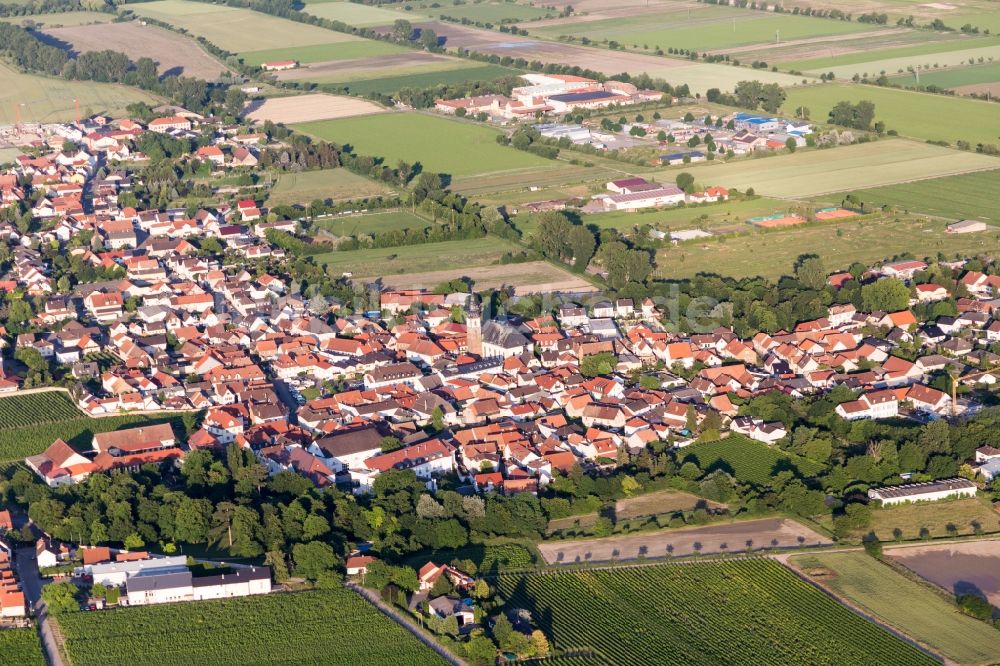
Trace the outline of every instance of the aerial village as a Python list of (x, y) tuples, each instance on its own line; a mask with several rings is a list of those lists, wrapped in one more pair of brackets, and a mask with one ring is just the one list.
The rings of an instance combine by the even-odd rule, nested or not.
[[(705, 429), (773, 445), (790, 436), (782, 424), (740, 415), (739, 403), (775, 391), (797, 398), (816, 397), (843, 386), (857, 396), (835, 407), (844, 420), (907, 418), (922, 422), (977, 411), (976, 401), (958, 398), (958, 386), (989, 386), (1000, 378), (990, 346), (1000, 341), (1000, 278), (953, 261), (945, 264), (962, 294), (916, 278), (929, 267), (924, 261), (899, 261), (827, 276), (830, 286), (895, 279), (913, 288), (909, 306), (922, 306), (957, 296), (958, 315), (919, 320), (911, 309), (863, 312), (850, 304), (830, 305), (826, 315), (785, 330), (742, 339), (725, 325), (686, 335), (665, 327), (666, 307), (653, 299), (605, 298), (591, 294), (554, 294), (548, 309), (535, 318), (494, 311), (468, 290), (361, 290), (365, 304), (304, 297), (288, 272), (289, 252), (268, 240), (271, 230), (296, 234), (298, 221), (274, 219), (257, 200), (220, 201), (215, 208), (148, 210), (125, 204), (137, 184), (128, 163), (143, 159), (135, 140), (147, 132), (187, 138), (212, 120), (177, 111), (144, 124), (101, 117), (42, 131), (32, 154), (22, 154), (0, 178), (2, 202), (43, 223), (35, 231), (11, 221), (0, 224), (6, 267), (0, 289), (36, 300), (29, 331), (17, 335), (6, 367), (0, 363), (0, 393), (30, 388), (35, 374), (57, 367), (72, 379), (71, 398), (85, 414), (203, 413), (199, 427), (182, 441), (167, 424), (129, 428), (95, 435), (87, 450), (58, 439), (23, 463), (50, 488), (78, 484), (96, 473), (140, 470), (146, 464), (180, 465), (189, 452), (237, 446), (250, 451), (271, 475), (291, 471), (320, 488), (337, 487), (363, 496), (388, 470), (410, 470), (432, 492), (442, 477), (458, 477), (471, 493), (534, 494), (576, 468), (602, 475), (650, 444), (675, 449), (692, 444)], [(42, 535), (34, 552), (42, 573), (100, 587), (104, 596), (87, 601), (86, 609), (266, 594), (272, 590), (270, 569), (246, 565), (215, 575), (193, 577), (186, 556), (102, 548), (73, 548)], [(539, 80), (510, 99), (470, 99), (438, 105), (452, 112), (512, 114), (560, 112), (560, 104), (618, 104), (643, 92), (569, 77)], [(420, 590), (412, 604), (424, 603), (436, 618), (474, 624), (473, 579), (454, 566), (429, 562), (419, 570)], [(694, 193), (634, 178), (612, 181), (588, 205), (593, 210), (624, 210), (726, 200), (729, 191), (715, 186)], [(212, 141), (188, 157), (221, 171), (253, 168), (268, 137), (219, 125)], [(869, 492), (886, 503), (976, 494), (971, 479), (918, 479), (910, 484)], [(5, 620), (19, 622), (28, 614), (8, 542), (0, 541), (0, 603)], [(55, 248), (94, 278), (74, 283), (54, 279), (44, 248)], [(970, 463), (986, 482), (1000, 473), (1000, 450), (983, 446)], [(733, 143), (768, 144), (750, 129), (760, 119), (741, 115)], [(362, 576), (375, 558), (359, 550), (346, 561), (348, 575)], [(944, 371), (954, 378), (951, 387), (931, 387), (928, 379)], [(675, 136), (698, 131), (689, 124), (666, 123)], [(0, 513), (0, 532), (14, 530), (9, 513)], [(763, 132), (793, 131), (775, 119)], [(917, 352), (912, 361), (896, 353), (901, 347)]]

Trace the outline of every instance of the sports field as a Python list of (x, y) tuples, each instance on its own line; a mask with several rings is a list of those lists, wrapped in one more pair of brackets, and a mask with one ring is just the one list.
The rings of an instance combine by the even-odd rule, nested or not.
[(792, 564), (819, 584), (827, 587), (849, 602), (860, 606), (864, 611), (958, 663), (969, 665), (994, 664), (1000, 654), (1000, 635), (995, 631), (983, 632), (983, 623), (960, 613), (956, 606), (928, 587), (904, 575), (860, 551), (796, 556), (791, 559)]
[(1000, 210), (997, 206), (996, 192), (1000, 192), (1000, 169), (891, 186), (853, 191), (862, 201), (875, 206), (891, 205), (905, 211), (924, 213), (954, 219), (977, 218), (987, 220), (1000, 221)]
[[(1000, 82), (1000, 63), (986, 64), (920, 72), (919, 79), (919, 85), (927, 86), (932, 85), (950, 89), (977, 84)], [(889, 78), (892, 83), (911, 86), (917, 84), (916, 76), (910, 73)]]
[(330, 169), (281, 174), (276, 184), (272, 187), (267, 201), (267, 205), (296, 204), (306, 205), (315, 200), (331, 200), (360, 199), (387, 193), (391, 189), (385, 185), (356, 174), (344, 168)]
[[(735, 187), (741, 190), (752, 187), (757, 194), (781, 198), (802, 198), (868, 186), (893, 184), (1000, 167), (1000, 159), (979, 154), (958, 151), (913, 141), (886, 139), (876, 142), (843, 146), (831, 149), (807, 151), (714, 164), (708, 162), (685, 166), (684, 170), (689, 172), (702, 184)], [(658, 180), (665, 181), (680, 171), (676, 168), (658, 175)]]
[(373, 116), (298, 124), (293, 127), (298, 131), (341, 144), (349, 144), (360, 154), (383, 157), (389, 165), (401, 160), (413, 163), (421, 163), (425, 170), (459, 176), (532, 168), (558, 168), (558, 163), (496, 143), (497, 132), (489, 127), (418, 113), (390, 113)]
[(389, 24), (400, 18), (412, 21), (422, 20), (426, 17), (416, 13), (395, 11), (379, 7), (349, 2), (336, 1), (328, 2), (324, 1), (308, 0), (302, 11), (318, 17), (341, 22), (357, 27), (368, 27)]
[(596, 42), (613, 41), (632, 47), (667, 50), (669, 47), (699, 51), (724, 51), (729, 48), (755, 44), (773, 44), (777, 40), (790, 40), (868, 32), (876, 26), (853, 22), (825, 20), (789, 14), (779, 14), (720, 6), (707, 6), (681, 11), (672, 11), (656, 15), (644, 15), (631, 18), (617, 18), (605, 21), (579, 22), (572, 18), (564, 19), (562, 23), (551, 22), (544, 28), (533, 30), (528, 26), (530, 32), (553, 38), (563, 35), (584, 36)]
[(772, 279), (792, 274), (792, 268), (798, 256), (805, 253), (816, 253), (822, 258), (829, 270), (845, 270), (854, 260), (870, 265), (910, 251), (917, 257), (936, 256), (940, 251), (949, 258), (982, 254), (1000, 257), (1000, 239), (997, 232), (953, 235), (945, 232), (946, 222), (902, 219), (868, 222), (850, 221), (811, 224), (769, 232), (753, 231), (749, 235), (686, 243), (660, 250), (657, 255), (657, 275), (667, 279), (691, 277), (698, 273), (714, 273), (740, 278), (761, 275)]
[(915, 666), (938, 662), (842, 606), (777, 563), (766, 558), (709, 563), (670, 564), (652, 567), (500, 576), (495, 583), (500, 596), (507, 600), (506, 609), (527, 608), (558, 650), (594, 652), (594, 662), (619, 666), (739, 664), (770, 666), (807, 663), (814, 666), (896, 664)]
[(340, 43), (363, 42), (360, 38), (310, 25), (279, 18), (251, 10), (184, 0), (157, 0), (149, 3), (138, 3), (129, 7), (137, 14), (157, 19), (186, 30), (197, 36), (201, 36), (222, 49), (235, 53), (247, 53), (256, 51)]
[(897, 131), (900, 135), (926, 140), (943, 140), (953, 143), (960, 139), (973, 143), (997, 143), (1000, 135), (1000, 112), (995, 104), (983, 101), (871, 86), (844, 84), (829, 84), (789, 89), (782, 111), (789, 115), (800, 105), (810, 109), (812, 118), (823, 120), (838, 102), (846, 100), (855, 103), (862, 100), (872, 101), (876, 108), (876, 120), (883, 121), (888, 129)]
[(378, 249), (347, 251), (335, 251), (314, 257), (317, 263), (326, 265), (338, 273), (351, 272), (357, 277), (376, 277), (433, 271), (454, 267), (454, 278), (462, 277), (464, 268), (488, 266), (499, 260), (504, 253), (521, 249), (504, 240), (492, 237), (471, 240), (446, 242)]
[(263, 63), (278, 60), (296, 60), (301, 64), (369, 58), (388, 55), (413, 53), (410, 49), (386, 42), (368, 39), (361, 41), (340, 42), (305, 46), (293, 46), (241, 53), (244, 63), (251, 66), (259, 66)]
[(74, 100), (78, 98), (81, 110), (86, 115), (102, 113), (117, 117), (124, 116), (127, 105), (140, 101), (155, 106), (162, 103), (157, 97), (143, 91), (123, 85), (73, 81), (20, 73), (0, 61), (0, 124), (13, 124), (16, 120), (15, 105), (22, 104), (22, 120), (33, 122), (53, 122), (73, 120), (76, 115)]

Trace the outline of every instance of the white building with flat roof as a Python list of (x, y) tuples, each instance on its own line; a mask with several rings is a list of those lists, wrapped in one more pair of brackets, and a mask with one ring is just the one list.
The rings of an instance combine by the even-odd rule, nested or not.
[(977, 485), (965, 478), (953, 478), (921, 483), (870, 489), (868, 495), (870, 499), (881, 501), (883, 506), (889, 506), (912, 502), (935, 501), (951, 498), (975, 497), (977, 492)]

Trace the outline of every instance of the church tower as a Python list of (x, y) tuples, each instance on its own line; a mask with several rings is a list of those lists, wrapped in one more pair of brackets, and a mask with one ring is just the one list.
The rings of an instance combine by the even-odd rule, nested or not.
[(482, 328), (482, 311), (476, 300), (475, 295), (470, 295), (467, 304), (465, 314), (465, 320), (467, 331), (467, 348), (469, 352), (481, 357), (483, 353)]

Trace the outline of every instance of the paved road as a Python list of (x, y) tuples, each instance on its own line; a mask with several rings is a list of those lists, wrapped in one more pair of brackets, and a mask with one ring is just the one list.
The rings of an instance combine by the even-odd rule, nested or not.
[(30, 608), (34, 611), (39, 630), (48, 659), (48, 663), (52, 666), (65, 666), (58, 649), (51, 622), (48, 617), (47, 609), (41, 598), (41, 591), (43, 584), (36, 562), (34, 547), (28, 546), (16, 550), (16, 564), (19, 578)]

